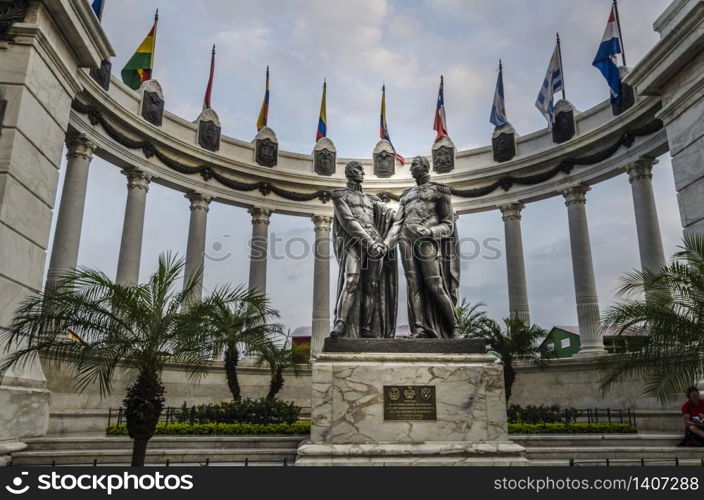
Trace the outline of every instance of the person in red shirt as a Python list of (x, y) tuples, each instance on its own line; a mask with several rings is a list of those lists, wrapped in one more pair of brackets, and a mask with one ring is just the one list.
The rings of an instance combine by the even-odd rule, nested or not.
[(685, 427), (685, 442), (691, 444), (696, 443), (700, 446), (704, 446), (704, 400), (700, 398), (700, 394), (697, 387), (691, 386), (687, 391), (687, 400), (682, 407), (682, 411)]

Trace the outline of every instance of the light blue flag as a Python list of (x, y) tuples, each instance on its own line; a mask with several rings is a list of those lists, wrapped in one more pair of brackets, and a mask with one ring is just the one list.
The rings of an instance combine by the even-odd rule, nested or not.
[(551, 129), (554, 122), (554, 95), (563, 89), (563, 74), (560, 60), (559, 47), (556, 45), (547, 70), (546, 76), (536, 101), (535, 105), (548, 122), (548, 128)]
[(499, 71), (492, 109), (490, 117), (490, 122), (497, 127), (502, 127), (508, 124), (505, 107), (504, 96), (504, 91), (502, 71), (502, 65), (500, 61), (499, 67)]

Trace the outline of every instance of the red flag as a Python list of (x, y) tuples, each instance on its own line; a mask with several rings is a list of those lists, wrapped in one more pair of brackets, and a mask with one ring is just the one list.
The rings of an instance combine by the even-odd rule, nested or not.
[(441, 76), (435, 116), (433, 128), (437, 133), (435, 141), (437, 142), (440, 139), (448, 135), (447, 130), (444, 101), (444, 86), (443, 77)]
[(209, 79), (206, 90), (204, 100), (203, 106), (203, 110), (211, 108), (211, 99), (213, 83), (214, 78), (215, 60), (215, 45), (213, 45), (212, 53), (211, 58), (211, 63)]

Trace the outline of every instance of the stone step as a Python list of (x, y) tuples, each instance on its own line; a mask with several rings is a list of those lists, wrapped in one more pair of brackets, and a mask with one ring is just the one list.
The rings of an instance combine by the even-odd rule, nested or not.
[[(295, 450), (300, 442), (308, 436), (301, 435), (278, 435), (276, 436), (156, 436), (151, 439), (149, 446), (160, 449), (250, 449), (285, 448)], [(128, 437), (84, 436), (49, 436), (25, 440), (29, 451), (70, 450), (132, 449), (132, 440)]]
[(525, 447), (564, 447), (568, 446), (583, 447), (641, 446), (669, 447), (674, 446), (682, 440), (683, 434), (644, 434), (563, 434), (523, 435), (511, 434), (511, 440)]
[[(296, 456), (296, 448), (281, 448), (207, 449), (175, 448), (171, 449), (147, 448), (146, 463), (164, 465), (168, 459), (172, 464), (205, 464), (207, 460), (214, 463), (244, 463), (246, 459), (253, 465), (257, 463), (277, 463), (283, 465), (284, 459), (290, 466), (294, 463)], [(12, 454), (12, 464), (17, 466), (40, 465), (91, 465), (96, 461), (98, 465), (115, 464), (130, 464), (131, 449), (123, 448), (115, 449), (79, 450), (59, 450), (23, 451)]]
[(546, 447), (526, 447), (527, 458), (531, 461), (537, 460), (580, 459), (628, 459), (636, 461), (642, 459), (675, 459), (673, 458), (700, 460), (704, 457), (704, 448), (696, 448), (669, 446), (664, 447), (654, 446), (584, 446), (578, 447), (572, 446)]

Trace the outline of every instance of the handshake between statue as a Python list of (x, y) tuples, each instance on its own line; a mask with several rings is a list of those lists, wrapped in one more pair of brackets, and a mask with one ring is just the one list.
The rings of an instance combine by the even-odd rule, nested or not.
[(400, 255), (407, 283), (409, 325), (413, 338), (454, 338), (456, 330), (455, 310), (458, 298), (459, 274), (458, 241), (449, 187), (430, 181), (430, 163), (425, 157), (415, 157), (411, 166), (411, 173), (417, 185), (405, 190), (400, 199), (398, 211), (394, 212), (376, 196), (363, 193), (361, 187), (364, 176), (363, 166), (356, 160), (346, 164), (347, 188), (334, 191), (332, 197), (334, 203), (333, 242), (336, 257), (340, 266), (334, 324), (331, 337), (391, 338), (395, 337), (398, 295), (397, 253)]

